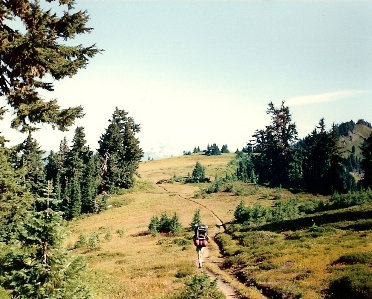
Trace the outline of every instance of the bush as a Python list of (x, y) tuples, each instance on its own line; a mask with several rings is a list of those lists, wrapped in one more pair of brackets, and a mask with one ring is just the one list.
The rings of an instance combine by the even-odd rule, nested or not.
[(170, 297), (172, 299), (188, 299), (192, 298), (205, 299), (221, 299), (225, 298), (223, 294), (218, 290), (217, 285), (217, 280), (211, 281), (206, 273), (200, 275), (196, 275), (191, 278), (186, 284), (186, 288), (180, 292)]
[(116, 232), (119, 236), (121, 239), (124, 235), (124, 229), (118, 229)]
[(177, 213), (174, 213), (173, 217), (171, 219), (166, 212), (163, 212), (160, 217), (160, 220), (157, 216), (153, 216), (148, 227), (152, 235), (156, 235), (156, 233), (171, 233), (175, 235), (179, 234), (182, 230), (183, 229), (178, 217)]
[(180, 246), (184, 246), (182, 247), (186, 246), (191, 245), (191, 241), (183, 238), (175, 238), (173, 241), (174, 244)]
[(88, 243), (88, 249), (91, 251), (100, 249), (100, 245), (99, 234), (95, 233), (93, 233), (89, 236)]
[(157, 216), (153, 216), (150, 221), (150, 223), (148, 227), (149, 230), (152, 235), (156, 235), (159, 230), (160, 222), (158, 217)]
[(11, 298), (10, 297), (9, 293), (11, 293), (6, 291), (6, 290), (1, 287), (0, 288), (0, 298), (5, 299)]
[(365, 299), (372, 298), (372, 276), (370, 270), (367, 268), (355, 267), (348, 269), (349, 273), (343, 276), (332, 281), (329, 288), (328, 293), (329, 298), (336, 299), (348, 299), (352, 298)]
[(177, 272), (175, 275), (176, 278), (182, 278), (190, 276), (195, 272), (195, 267), (191, 264), (184, 264), (186, 265), (182, 265), (182, 266)]
[(223, 233), (218, 233), (215, 238), (216, 241), (219, 247), (224, 256), (234, 256), (240, 252), (240, 249), (232, 239), (232, 238), (229, 234)]
[(359, 264), (371, 264), (372, 262), (372, 253), (349, 253), (351, 254), (346, 254), (342, 256), (336, 261), (333, 263), (336, 264), (338, 263), (350, 265)]
[(81, 248), (87, 245), (87, 239), (85, 235), (81, 234), (80, 234), (76, 243), (75, 244), (74, 248), (77, 249), (77, 248)]
[(367, 190), (352, 192), (345, 194), (334, 193), (331, 198), (329, 204), (329, 209), (345, 208), (348, 207), (355, 205), (359, 205), (372, 202), (372, 191), (369, 187)]
[(238, 223), (242, 223), (248, 220), (249, 220), (249, 213), (248, 213), (243, 201), (240, 201), (240, 202), (236, 208), (234, 212), (234, 215), (235, 219)]

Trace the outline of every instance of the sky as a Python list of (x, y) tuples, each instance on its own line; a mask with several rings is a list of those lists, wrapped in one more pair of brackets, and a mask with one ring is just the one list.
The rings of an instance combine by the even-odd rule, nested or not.
[[(65, 135), (71, 142), (76, 125), (84, 126), (88, 144), (93, 150), (97, 149), (100, 136), (105, 132), (115, 107), (127, 111), (142, 128), (138, 137), (145, 154), (145, 159), (181, 155), (184, 150), (192, 151), (195, 145), (205, 149), (208, 144), (227, 145), (231, 151), (242, 148), (251, 139), (255, 130), (264, 128), (271, 121), (266, 112), (269, 101), (279, 106), (283, 100), (289, 107), (300, 137), (304, 137), (312, 131), (323, 116), (329, 129), (333, 123), (363, 119), (372, 122), (372, 17), (372, 2), (356, 0), (324, 1), (264, 0), (258, 1), (218, 0), (190, 1), (174, 0), (165, 1), (125, 0), (76, 0), (76, 8), (89, 11), (90, 19), (88, 26), (94, 28), (92, 32), (78, 38), (74, 43), (94, 44), (103, 51), (92, 59), (87, 67), (73, 77), (55, 82), (55, 92), (44, 94), (47, 99), (57, 98), (62, 107), (83, 105), (85, 114), (67, 133), (54, 131), (48, 126), (43, 126), (35, 136), (44, 150), (57, 150), (60, 142)], [(0, 130), (14, 145), (27, 137), (9, 129), (9, 121), (0, 121)]]

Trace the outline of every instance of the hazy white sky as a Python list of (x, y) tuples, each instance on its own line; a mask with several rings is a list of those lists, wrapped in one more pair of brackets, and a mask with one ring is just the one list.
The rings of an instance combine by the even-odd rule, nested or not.
[[(278, 106), (284, 99), (289, 106), (301, 138), (310, 133), (322, 116), (328, 125), (335, 123), (363, 118), (372, 122), (372, 17), (372, 1), (185, 1), (177, 0), (161, 1), (77, 0), (77, 8), (87, 9), (91, 17), (89, 25), (95, 30), (77, 41), (86, 45), (94, 43), (105, 51), (93, 58), (87, 68), (74, 77), (55, 83), (55, 92), (47, 97), (58, 98), (62, 106), (83, 105), (86, 116), (76, 124), (84, 126), (90, 148), (96, 149), (99, 137), (103, 133), (116, 106), (127, 111), (143, 127), (139, 136), (144, 152), (151, 152), (150, 156), (177, 155), (196, 146), (205, 148), (208, 143), (227, 144), (231, 151), (243, 147), (256, 129), (264, 128), (270, 121), (266, 113), (267, 104), (271, 101)], [(67, 134), (45, 128), (36, 135), (44, 150), (57, 149), (61, 139), (66, 136), (71, 140), (74, 128)], [(2, 122), (0, 129), (13, 143), (25, 138), (7, 129), (9, 122)]]

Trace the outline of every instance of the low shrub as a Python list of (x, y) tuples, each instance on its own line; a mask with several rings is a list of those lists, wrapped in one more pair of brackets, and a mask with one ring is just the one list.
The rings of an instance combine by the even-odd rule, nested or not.
[(366, 253), (352, 253), (343, 255), (338, 259), (333, 263), (335, 264), (339, 264), (337, 263), (350, 265), (361, 264), (371, 264), (372, 262), (372, 253), (368, 253), (370, 252)]
[(173, 241), (174, 244), (180, 246), (186, 246), (191, 245), (192, 242), (189, 240), (182, 238), (175, 238)]
[(191, 264), (184, 264), (186, 265), (182, 265), (175, 275), (176, 278), (183, 278), (193, 275), (195, 271), (195, 266)]
[(124, 235), (124, 229), (117, 229), (116, 232), (119, 236), (121, 239)]
[(220, 249), (224, 256), (233, 256), (239, 253), (240, 251), (239, 247), (236, 244), (233, 240), (231, 236), (225, 233), (220, 233), (216, 235), (215, 239), (220, 248)]
[(75, 244), (74, 248), (77, 249), (77, 248), (81, 248), (87, 245), (87, 239), (85, 235), (84, 234), (80, 234), (76, 243)]
[(335, 299), (351, 299), (349, 298), (367, 299), (372, 298), (372, 277), (371, 272), (369, 268), (361, 267), (355, 267), (348, 269), (348, 273), (336, 279), (331, 282), (328, 291), (328, 298)]
[(196, 275), (191, 278), (186, 284), (185, 289), (178, 293), (168, 298), (171, 299), (188, 299), (192, 298), (205, 299), (221, 299), (225, 298), (223, 294), (218, 290), (217, 285), (217, 280), (211, 281), (206, 273), (201, 274), (203, 275)]
[(89, 236), (87, 246), (88, 244), (88, 249), (91, 251), (100, 249), (100, 245), (99, 234), (97, 233), (93, 233)]

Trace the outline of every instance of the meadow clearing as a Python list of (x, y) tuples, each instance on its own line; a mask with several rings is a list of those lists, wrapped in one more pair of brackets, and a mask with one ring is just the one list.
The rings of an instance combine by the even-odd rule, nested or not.
[[(234, 154), (225, 154), (220, 156), (190, 155), (140, 163), (136, 187), (109, 198), (109, 209), (99, 214), (72, 221), (68, 225), (69, 235), (66, 245), (75, 254), (84, 256), (87, 263), (87, 278), (93, 288), (95, 298), (166, 298), (182, 288), (191, 275), (202, 272), (196, 266), (197, 255), (192, 240), (193, 233), (188, 229), (194, 213), (199, 208), (203, 223), (209, 226), (211, 235), (217, 234), (218, 245), (212, 241), (204, 264), (206, 270), (234, 288), (241, 298), (273, 298), (277, 296), (288, 296), (285, 298), (317, 298), (324, 297), (331, 281), (351, 269), (347, 263), (336, 262), (346, 254), (366, 254), (372, 251), (371, 214), (371, 204), (332, 211), (327, 211), (282, 222), (283, 228), (269, 223), (263, 223), (253, 228), (232, 223), (237, 205), (241, 202), (248, 206), (260, 205), (269, 208), (279, 201), (287, 201), (294, 198), (299, 202), (329, 201), (329, 197), (300, 193), (296, 194), (284, 189), (274, 189), (235, 182), (230, 192), (222, 191), (211, 193), (204, 192), (211, 183), (189, 184), (178, 182), (176, 178), (189, 176), (198, 160), (206, 169), (206, 176), (213, 180), (231, 174), (234, 168), (233, 164)], [(149, 233), (148, 226), (151, 218), (164, 212), (171, 216), (176, 212), (185, 230), (177, 236), (158, 234), (154, 236)], [(372, 268), (368, 261), (359, 267), (368, 272)], [(224, 222), (227, 232), (221, 227), (215, 227)], [(358, 225), (365, 223), (365, 228), (357, 229)]]

